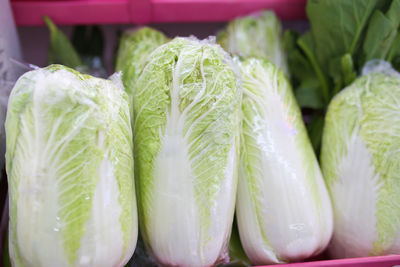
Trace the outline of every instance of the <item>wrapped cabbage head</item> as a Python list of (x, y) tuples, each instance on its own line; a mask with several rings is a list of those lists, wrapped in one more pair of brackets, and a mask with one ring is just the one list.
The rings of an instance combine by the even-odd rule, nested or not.
[(135, 84), (138, 77), (144, 66), (149, 55), (159, 46), (167, 42), (168, 38), (162, 33), (154, 29), (147, 27), (142, 27), (142, 28), (131, 30), (124, 32), (120, 41), (116, 64), (116, 71), (122, 71), (122, 80), (125, 87), (126, 91), (131, 98), (135, 89)]
[(239, 120), (241, 92), (229, 55), (218, 46), (207, 40), (199, 41), (193, 38), (176, 38), (168, 43), (159, 47), (153, 52), (138, 79), (134, 97), (135, 170), (137, 181), (140, 227), (143, 238), (151, 254), (164, 266), (210, 266), (228, 259), (227, 249), (233, 218), (237, 180), (237, 163), (239, 148)]
[(300, 261), (324, 251), (331, 237), (333, 221), (330, 199), (317, 160), (306, 132), (301, 113), (297, 104), (290, 85), (283, 73), (270, 62), (257, 59), (248, 59), (240, 63), (243, 83), (243, 100), (242, 104), (243, 120), (236, 215), (241, 241), (244, 249), (251, 262), (258, 265), (296, 261)]
[(261, 11), (260, 13), (238, 18), (230, 22), (226, 28), (218, 34), (217, 39), (218, 43), (227, 51), (232, 54), (245, 58), (251, 57), (263, 59), (267, 59), (279, 67), (288, 78), (289, 72), (286, 55), (283, 44), (282, 29), (281, 23), (273, 11)]
[(329, 251), (334, 258), (357, 257), (400, 253), (400, 82), (400, 75), (392, 70), (390, 74), (383, 72), (374, 72), (361, 76), (336, 96), (331, 102), (328, 109), (323, 134), (321, 157), (322, 170), (331, 196), (334, 214), (334, 231)]
[(137, 220), (133, 172), (133, 145), (127, 96), (121, 87), (111, 81), (84, 75), (60, 65), (52, 65), (46, 68), (31, 71), (20, 77), (11, 93), (6, 121), (6, 164), (9, 186), (10, 205), (9, 248), (13, 266), (38, 267), (48, 267), (94, 266), (99, 267), (122, 266), (129, 260), (135, 248), (137, 237)]

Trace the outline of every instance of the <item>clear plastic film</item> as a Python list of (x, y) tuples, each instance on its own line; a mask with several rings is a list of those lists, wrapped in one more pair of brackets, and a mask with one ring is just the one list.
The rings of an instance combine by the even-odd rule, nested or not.
[(7, 111), (8, 98), (12, 88), (14, 84), (14, 82), (7, 81), (3, 80), (0, 80), (0, 133), (0, 165), (2, 170), (4, 165), (5, 145), (5, 137), (6, 139), (4, 125)]
[(400, 73), (397, 72), (388, 61), (381, 60), (376, 59), (374, 60), (367, 61), (362, 70), (362, 75), (367, 75), (371, 73), (379, 73), (397, 77), (399, 80), (400, 78)]
[(212, 266), (229, 260), (227, 248), (232, 224), (236, 193), (239, 140), (241, 88), (236, 69), (228, 54), (210, 40), (201, 41), (192, 38), (177, 38), (153, 51), (137, 80), (134, 101), (135, 171), (137, 180), (138, 201), (142, 236), (150, 252), (162, 266)]
[(315, 155), (307, 135), (300, 110), (297, 104), (290, 85), (283, 73), (271, 63), (267, 61), (252, 58), (240, 62), (243, 86), (242, 119), (241, 151), (239, 172), (238, 195), (236, 206), (236, 215), (239, 232), (242, 245), (247, 255), (253, 264), (262, 265), (287, 262), (300, 261), (322, 252), (326, 247), (331, 237), (333, 220), (330, 199)]
[(137, 216), (133, 174), (134, 170), (132, 134), (127, 96), (121, 86), (111, 81), (89, 76), (60, 65), (52, 65), (48, 67), (28, 72), (20, 77), (12, 91), (10, 97), (6, 122), (7, 147), (6, 156), (6, 166), (9, 184), (10, 208), (9, 239), (10, 256), (13, 266), (61, 266), (94, 266), (98, 267), (123, 266), (133, 254), (137, 238)]
[(377, 255), (396, 254), (400, 253), (400, 145), (400, 75), (386, 62), (379, 60), (372, 60), (366, 64), (360, 77), (334, 97), (328, 108), (323, 135), (321, 155), (321, 165), (327, 185), (331, 195), (335, 220), (333, 237), (329, 249), (330, 255), (334, 258), (360, 257)]
[(8, 98), (11, 90), (17, 78), (24, 72), (11, 61), (11, 58), (17, 59), (21, 59), (21, 52), (17, 33), (9, 1), (1, 1), (0, 4), (0, 169), (2, 170), (4, 165), (5, 145), (5, 138), (4, 123), (6, 114)]

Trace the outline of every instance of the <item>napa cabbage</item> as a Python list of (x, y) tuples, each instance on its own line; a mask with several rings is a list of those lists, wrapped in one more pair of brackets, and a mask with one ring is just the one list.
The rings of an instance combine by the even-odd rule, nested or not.
[(159, 47), (152, 53), (137, 80), (134, 98), (135, 171), (137, 180), (138, 197), (141, 231), (144, 240), (150, 252), (162, 265), (173, 266), (210, 266), (228, 259), (227, 248), (232, 224), (236, 193), (239, 144), (240, 109), (241, 91), (232, 61), (222, 49), (208, 40), (200, 41), (193, 38), (176, 38), (168, 43)]
[(370, 256), (400, 253), (400, 119), (400, 75), (385, 64), (380, 64), (373, 67), (367, 66), (367, 72), (334, 97), (328, 108), (323, 135), (321, 157), (322, 168), (327, 185), (331, 195), (334, 213), (334, 233), (329, 249), (330, 254), (336, 258)]
[(77, 266), (123, 266), (130, 258), (135, 248), (138, 231), (133, 173), (134, 169), (132, 135), (128, 102), (128, 97), (120, 85), (111, 81), (97, 78), (82, 74), (61, 65), (52, 65), (45, 68), (28, 72), (20, 77), (11, 93), (6, 121), (6, 168), (8, 177), (10, 202), (9, 247), (13, 266), (37, 267), (54, 266), (64, 267)]
[(253, 264), (260, 265), (285, 262), (300, 261), (322, 252), (326, 247), (331, 237), (333, 224), (331, 202), (317, 160), (306, 132), (301, 113), (294, 96), (289, 82), (281, 71), (268, 61), (251, 58), (240, 62), (243, 85), (242, 119), (243, 123), (242, 128), (238, 191), (236, 207), (237, 222), (243, 248)]

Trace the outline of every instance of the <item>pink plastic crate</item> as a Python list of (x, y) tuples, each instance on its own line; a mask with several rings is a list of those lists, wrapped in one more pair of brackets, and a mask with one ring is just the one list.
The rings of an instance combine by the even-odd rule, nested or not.
[[(305, 12), (306, 0), (56, 0), (41, 1), (33, 0), (12, 0), (12, 6), (17, 24), (21, 26), (43, 25), (42, 15), (48, 15), (58, 24), (116, 24), (135, 23), (139, 24), (155, 22), (159, 23), (168, 22), (207, 22), (228, 21), (234, 17), (262, 9), (273, 9), (282, 20), (290, 20), (306, 19)], [(324, 266), (331, 267), (392, 267), (400, 264), (400, 255), (347, 259), (314, 261), (279, 265), (279, 267), (320, 267)]]
[[(368, 257), (347, 259), (331, 260), (316, 261), (310, 262), (297, 263), (278, 265), (269, 265), (267, 266), (292, 267), (387, 267), (400, 266), (400, 255), (391, 255), (389, 256), (382, 256)], [(257, 266), (260, 267), (262, 266)]]
[(257, 10), (264, 9), (273, 9), (282, 20), (305, 19), (305, 0), (152, 0), (152, 14), (151, 21), (158, 22), (168, 22), (201, 21), (227, 21), (239, 15), (244, 15)]
[(274, 10), (281, 19), (288, 20), (305, 19), (305, 8), (306, 0), (59, 0), (55, 1), (13, 0), (12, 5), (17, 25), (43, 25), (42, 15), (48, 15), (58, 24), (91, 24), (132, 23), (141, 24), (155, 22), (206, 22), (227, 21), (239, 15), (243, 15), (258, 10), (265, 8)]
[(56, 24), (99, 24), (122, 23), (131, 23), (128, 7), (129, 0), (97, 0), (47, 1), (30, 1), (13, 1), (12, 6), (17, 26), (24, 26), (43, 25), (43, 15), (48, 15), (54, 20)]

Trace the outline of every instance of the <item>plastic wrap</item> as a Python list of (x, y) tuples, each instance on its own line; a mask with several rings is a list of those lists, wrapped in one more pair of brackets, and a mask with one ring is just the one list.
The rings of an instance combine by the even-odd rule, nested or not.
[(400, 254), (400, 114), (400, 75), (391, 68), (389, 63), (381, 61), (371, 61), (363, 69), (363, 75), (342, 91), (331, 101), (327, 112), (322, 143), (321, 162), (324, 175), (332, 200), (335, 220), (333, 237), (329, 249), (331, 256), (335, 258), (356, 257), (377, 255)]
[(280, 21), (273, 11), (262, 11), (244, 17), (240, 17), (230, 22), (225, 30), (219, 32), (217, 40), (222, 47), (231, 54), (245, 58), (251, 57), (269, 60), (281, 69), (288, 78), (289, 76), (289, 69), (287, 63), (286, 53), (283, 46), (282, 27)]
[(3, 169), (4, 164), (5, 146), (5, 138), (4, 123), (6, 115), (7, 105), (9, 94), (11, 89), (19, 75), (23, 73), (22, 70), (13, 64), (10, 58), (21, 59), (21, 54), (19, 42), (16, 30), (11, 8), (8, 0), (4, 0), (0, 2), (0, 169)]
[(159, 47), (152, 53), (137, 80), (134, 98), (135, 169), (137, 181), (139, 214), (142, 236), (151, 254), (164, 266), (212, 266), (220, 262), (228, 262), (227, 248), (233, 219), (237, 179), (237, 164), (239, 149), (239, 135), (241, 88), (232, 62), (227, 53), (209, 40), (199, 41), (193, 38), (176, 38), (168, 43)]
[(7, 81), (3, 80), (0, 79), (0, 169), (4, 170), (3, 167), (4, 167), (5, 151), (5, 141), (6, 137), (5, 133), (4, 124), (6, 118), (8, 99), (9, 95), (14, 84), (14, 82)]
[(20, 77), (11, 93), (6, 122), (7, 145), (6, 158), (6, 166), (9, 183), (10, 209), (9, 244), (13, 266), (94, 266), (99, 267), (122, 266), (129, 260), (135, 248), (137, 237), (137, 218), (133, 174), (133, 145), (127, 96), (121, 87), (114, 82), (85, 75), (60, 65), (52, 65), (46, 68), (31, 71)]
[(331, 237), (333, 220), (330, 199), (316, 158), (307, 135), (300, 111), (293, 94), (289, 83), (283, 74), (270, 62), (256, 59), (249, 59), (240, 63), (243, 83), (243, 101), (242, 105), (243, 119), (240, 163), (239, 172), (238, 195), (236, 206), (236, 213), (241, 242), (246, 253), (252, 263), (260, 265), (304, 260), (323, 251), (326, 247)]

